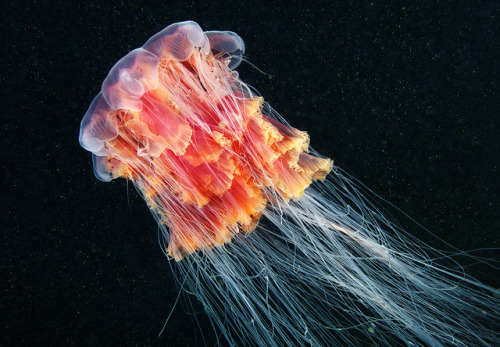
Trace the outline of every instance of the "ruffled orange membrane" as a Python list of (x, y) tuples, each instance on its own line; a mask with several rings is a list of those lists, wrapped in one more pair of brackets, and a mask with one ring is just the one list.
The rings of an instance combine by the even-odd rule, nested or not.
[(195, 22), (181, 22), (168, 27), (149, 40), (142, 48), (132, 51), (115, 65), (104, 82), (102, 90), (90, 107), (82, 122), (80, 141), (83, 146), (94, 153), (94, 167), (97, 178), (106, 181), (120, 177), (130, 179), (142, 193), (144, 198), (160, 224), (168, 226), (169, 234), (168, 254), (178, 261), (197, 250), (206, 250), (229, 242), (239, 232), (250, 233), (256, 226), (267, 204), (278, 196), (286, 201), (299, 198), (314, 179), (324, 179), (332, 167), (332, 161), (307, 154), (309, 138), (306, 133), (285, 125), (263, 112), (263, 99), (254, 95), (231, 68), (238, 65), (244, 50), (243, 41), (236, 34), (228, 32), (203, 32)]

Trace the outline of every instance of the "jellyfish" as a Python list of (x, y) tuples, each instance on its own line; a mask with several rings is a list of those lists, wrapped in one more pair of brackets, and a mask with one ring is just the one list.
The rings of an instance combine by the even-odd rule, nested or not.
[(410, 236), (383, 215), (359, 182), (310, 147), (308, 134), (291, 126), (253, 89), (240, 79), (236, 69), (243, 59), (245, 44), (236, 33), (225, 31), (203, 31), (196, 22), (187, 21), (170, 25), (152, 37), (140, 48), (133, 50), (114, 65), (81, 122), (79, 141), (82, 147), (91, 152), (95, 176), (104, 183), (120, 177), (132, 182), (147, 204), (159, 226), (162, 250), (177, 268), (181, 289), (196, 296), (213, 324), (231, 345), (266, 346), (307, 346), (368, 344), (445, 345), (498, 345), (500, 337), (498, 292), (463, 273), (436, 263), (428, 254), (428, 247)]

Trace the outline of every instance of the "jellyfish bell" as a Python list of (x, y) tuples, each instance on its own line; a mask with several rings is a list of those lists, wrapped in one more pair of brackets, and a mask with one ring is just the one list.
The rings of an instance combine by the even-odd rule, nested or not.
[(194, 51), (198, 49), (207, 55), (210, 50), (210, 44), (206, 36), (199, 25), (195, 22), (191, 21), (185, 21), (170, 25), (150, 38), (144, 45), (143, 48), (157, 56), (161, 60), (168, 60), (185, 61), (189, 59)]
[(395, 340), (408, 344), (438, 344), (454, 343), (460, 345), (490, 343), (500, 337), (492, 326), (498, 327), (499, 300), (487, 293), (493, 289), (433, 263), (425, 254), (423, 246), (405, 237), (404, 232), (385, 219), (360, 191), (355, 181), (309, 147), (309, 135), (292, 127), (240, 79), (235, 71), (245, 51), (243, 40), (235, 33), (224, 31), (203, 32), (197, 23), (189, 21), (171, 25), (149, 39), (144, 46), (129, 53), (112, 68), (82, 121), (80, 132), (80, 144), (92, 153), (95, 176), (103, 182), (122, 177), (132, 181), (142, 195), (161, 229), (165, 253), (175, 260), (187, 291), (196, 295), (217, 327), (231, 344), (238, 342), (250, 345), (332, 345), (350, 341), (384, 343)]
[(240, 65), (245, 51), (244, 41), (235, 33), (228, 31), (207, 31), (205, 33), (210, 43), (211, 52), (219, 59), (226, 62), (226, 63), (230, 69), (235, 69)]
[(102, 95), (112, 109), (127, 109), (133, 111), (141, 111), (142, 107), (141, 98), (147, 91), (156, 89), (158, 85), (158, 68), (159, 60), (154, 54), (141, 48), (133, 50), (115, 64), (108, 74), (102, 85)]

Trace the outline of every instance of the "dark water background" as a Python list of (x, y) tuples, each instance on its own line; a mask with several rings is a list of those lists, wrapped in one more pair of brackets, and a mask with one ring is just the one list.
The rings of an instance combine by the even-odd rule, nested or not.
[[(77, 143), (80, 120), (112, 65), (129, 51), (142, 45), (150, 36), (173, 22), (191, 19), (199, 23), (204, 30), (232, 30), (245, 40), (248, 60), (274, 77), (265, 76), (243, 62), (238, 70), (242, 79), (256, 88), (291, 124), (310, 133), (312, 147), (332, 158), (378, 194), (395, 204), (444, 240), (463, 250), (500, 247), (499, 188), (500, 147), (499, 106), (499, 7), (497, 2), (476, 1), (344, 2), (287, 1), (282, 3), (260, 0), (249, 2), (143, 1), (89, 2), (39, 1), (6, 3), (0, 14), (1, 167), (1, 250), (0, 345), (158, 345), (181, 346), (213, 345), (216, 340), (205, 314), (192, 315), (188, 306), (178, 305), (161, 339), (157, 336), (179, 292), (169, 264), (158, 247), (156, 224), (136, 192), (122, 180), (105, 184), (94, 179), (90, 157)], [(476, 266), (469, 272), (490, 285), (500, 286), (498, 271)], [(423, 230), (408, 222), (409, 231), (436, 247), (447, 248)], [(498, 251), (478, 251), (473, 254), (498, 259)]]

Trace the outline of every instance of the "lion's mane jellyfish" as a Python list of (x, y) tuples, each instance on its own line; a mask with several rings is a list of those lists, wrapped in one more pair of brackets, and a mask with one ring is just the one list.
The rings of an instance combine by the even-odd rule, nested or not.
[(499, 300), (492, 294), (494, 290), (462, 274), (438, 265), (426, 254), (424, 245), (412, 239), (385, 218), (361, 191), (354, 180), (310, 148), (308, 134), (290, 126), (240, 79), (235, 69), (240, 63), (245, 50), (243, 40), (233, 32), (204, 31), (194, 22), (189, 21), (170, 25), (121, 59), (111, 70), (81, 123), (80, 144), (92, 154), (95, 174), (102, 182), (122, 177), (132, 181), (155, 216), (163, 236), (161, 244), (169, 258), (175, 259), (184, 289), (199, 299), (215, 326), (220, 329), (229, 343), (258, 346), (364, 344), (486, 345), (499, 343)]

